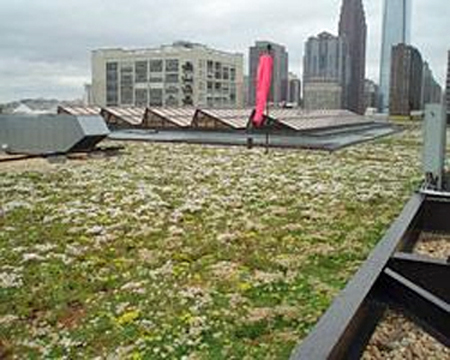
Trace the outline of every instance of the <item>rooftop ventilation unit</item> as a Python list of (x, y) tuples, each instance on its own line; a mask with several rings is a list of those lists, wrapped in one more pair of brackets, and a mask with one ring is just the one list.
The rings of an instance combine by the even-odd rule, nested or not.
[(99, 116), (48, 115), (33, 116), (21, 115), (0, 115), (0, 142), (1, 150), (9, 153), (39, 155), (61, 154), (65, 153), (90, 151), (101, 141), (108, 136), (110, 132), (103, 118)]

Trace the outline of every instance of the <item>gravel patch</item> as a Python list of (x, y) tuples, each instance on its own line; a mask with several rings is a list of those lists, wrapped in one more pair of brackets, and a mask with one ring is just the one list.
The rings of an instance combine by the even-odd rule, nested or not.
[[(405, 359), (450, 360), (450, 349), (443, 345), (426, 333), (419, 327), (401, 315), (392, 311), (388, 311), (384, 320), (380, 323), (373, 336), (362, 358), (364, 360), (401, 360)], [(450, 235), (434, 233), (422, 233), (414, 250), (415, 253), (441, 259), (448, 259), (450, 256)]]
[(364, 360), (409, 360), (416, 359), (439, 360), (450, 360), (450, 349), (443, 345), (426, 333), (419, 327), (401, 315), (392, 311), (388, 311), (384, 320), (380, 323), (373, 336), (362, 358)]
[(415, 248), (415, 252), (419, 254), (425, 255), (436, 258), (445, 259), (450, 259), (450, 235), (446, 234), (430, 233), (422, 233), (417, 244)]

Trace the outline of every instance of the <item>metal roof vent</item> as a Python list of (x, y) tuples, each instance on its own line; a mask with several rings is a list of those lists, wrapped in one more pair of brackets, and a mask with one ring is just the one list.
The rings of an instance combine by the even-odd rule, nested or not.
[(102, 140), (109, 135), (110, 132), (105, 122), (101, 116), (84, 116), (62, 115), (42, 115), (38, 116), (20, 115), (0, 115), (0, 145), (3, 151), (10, 153), (31, 154), (35, 155), (58, 154), (80, 151), (87, 151), (91, 150)]

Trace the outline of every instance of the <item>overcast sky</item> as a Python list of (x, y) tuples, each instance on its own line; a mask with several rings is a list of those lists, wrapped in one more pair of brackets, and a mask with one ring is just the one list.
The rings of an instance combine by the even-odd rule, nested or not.
[[(249, 46), (256, 40), (270, 40), (286, 45), (290, 59), (290, 70), (300, 76), (304, 44), (308, 37), (326, 30), (336, 35), (340, 8), (342, 0), (159, 0), (0, 0), (0, 103), (30, 97), (49, 97), (63, 99), (81, 98), (84, 83), (90, 82), (90, 50), (103, 47), (121, 47), (132, 48), (153, 47), (179, 40), (188, 40), (203, 43), (214, 48), (247, 54)], [(450, 4), (448, 0), (413, 0), (413, 27), (412, 40), (430, 64), (437, 79), (442, 85), (445, 79), (447, 51), (450, 47)], [(364, 4), (368, 26), (367, 77), (378, 82), (382, 15), (382, 0), (365, 0)]]

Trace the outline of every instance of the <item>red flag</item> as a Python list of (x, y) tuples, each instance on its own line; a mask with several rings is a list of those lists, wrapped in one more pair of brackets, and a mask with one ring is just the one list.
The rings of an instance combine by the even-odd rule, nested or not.
[(273, 67), (273, 59), (271, 55), (267, 54), (264, 54), (260, 56), (257, 74), (256, 109), (255, 114), (253, 118), (253, 122), (256, 127), (262, 126), (263, 121), (263, 116), (264, 110), (266, 106), (270, 92), (271, 82)]

